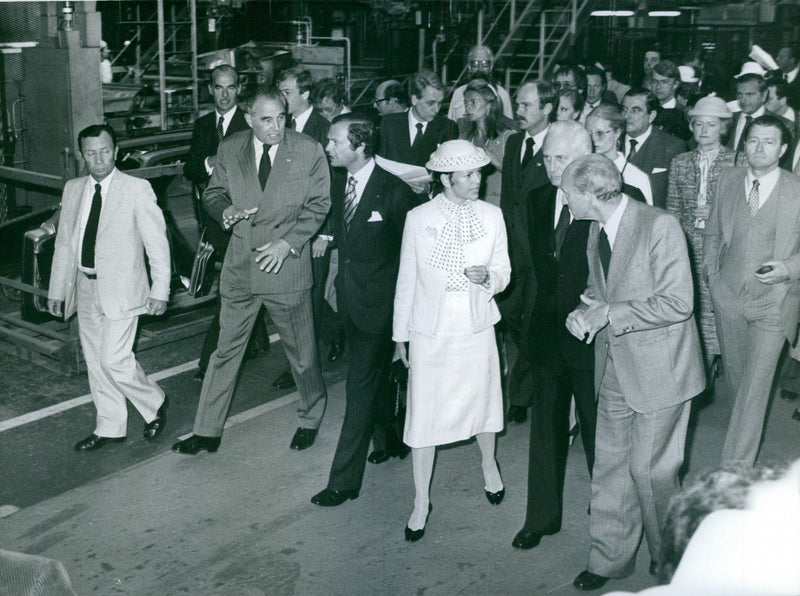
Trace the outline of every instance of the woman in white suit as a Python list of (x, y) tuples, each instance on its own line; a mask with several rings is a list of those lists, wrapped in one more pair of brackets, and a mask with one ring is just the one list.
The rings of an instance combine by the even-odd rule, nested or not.
[(409, 385), (404, 440), (412, 449), (413, 474), (416, 492), (414, 508), (405, 531), (406, 541), (421, 539), (430, 509), (429, 492), (436, 446), (476, 437), (481, 450), (486, 495), (491, 504), (499, 504), (505, 493), (495, 458), (495, 434), (503, 429), (503, 410), (499, 360), (493, 325), (501, 319), (493, 296), (506, 287), (511, 277), (505, 226), (500, 208), (478, 199), (482, 167), (491, 162), (486, 153), (465, 139), (444, 142), (432, 155), (426, 166), (443, 186), (443, 191), (427, 203), (409, 212), (405, 224), (394, 307), (393, 338), (396, 343), (396, 355), (409, 369)]

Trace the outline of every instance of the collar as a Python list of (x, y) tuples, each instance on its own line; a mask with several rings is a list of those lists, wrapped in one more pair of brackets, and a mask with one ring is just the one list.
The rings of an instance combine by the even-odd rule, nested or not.
[(662, 105), (662, 109), (674, 109), (677, 107), (677, 103), (675, 97), (673, 96), (672, 98)]
[(412, 143), (416, 132), (416, 126), (419, 122), (423, 127), (423, 134), (426, 130), (429, 122), (424, 121), (417, 119), (413, 112), (413, 108), (409, 108), (407, 112), (408, 114), (409, 130), (412, 134), (411, 135)]
[(537, 153), (542, 147), (546, 136), (549, 129), (549, 123), (548, 126), (544, 129), (538, 133), (532, 136), (526, 131), (524, 135), (523, 142), (523, 152), (527, 138), (533, 138), (534, 142), (534, 149)]
[[(780, 174), (780, 167), (775, 167), (772, 171), (758, 179), (759, 183), (759, 207), (761, 207), (770, 195), (777, 184)], [(756, 178), (750, 168), (748, 168), (745, 180), (745, 196), (748, 196), (752, 186), (753, 182)]]
[(305, 126), (313, 110), (313, 106), (309, 106), (306, 110), (299, 114), (294, 116), (295, 126), (295, 130), (298, 132), (303, 132)]
[(605, 223), (600, 225), (605, 231), (612, 249), (613, 250), (616, 237), (623, 214), (628, 203), (628, 196), (623, 194), (620, 202), (614, 212)]
[(797, 77), (800, 72), (800, 64), (793, 69), (793, 70), (788, 73), (786, 73), (787, 82), (790, 83), (794, 82), (795, 78)]
[(373, 172), (376, 164), (374, 158), (370, 158), (365, 165), (360, 168), (357, 172), (353, 173), (348, 172), (348, 178), (351, 177), (355, 179), (356, 187), (356, 195), (360, 201), (360, 199), (363, 193), (367, 183)]
[[(105, 200), (108, 195), (111, 183), (113, 178), (118, 171), (116, 167), (115, 167), (110, 174), (101, 181), (99, 183), (101, 187), (101, 192), (103, 199), (103, 203)], [(94, 194), (94, 186), (98, 182), (89, 174), (87, 183), (90, 197)]]
[(652, 123), (644, 133), (636, 137), (632, 137), (626, 134), (625, 141), (625, 151), (626, 155), (629, 150), (630, 145), (629, 141), (632, 139), (637, 141), (637, 151), (639, 151), (644, 143), (645, 143), (651, 134), (653, 129)]
[[(568, 207), (564, 198), (564, 193), (559, 187), (556, 193), (555, 204), (554, 221), (553, 228), (555, 229), (558, 223), (562, 209)], [(570, 217), (570, 224), (574, 220), (571, 211), (568, 210)]]
[[(256, 169), (258, 169), (263, 151), (263, 144), (254, 134), (252, 135), (254, 150), (255, 148), (255, 157)], [(280, 142), (279, 144), (271, 145), (268, 150), (268, 154), (270, 159), (270, 163), (273, 164), (275, 163), (275, 158)]]
[[(761, 116), (765, 114), (766, 110), (764, 105), (761, 105), (754, 113), (750, 115), (752, 119), (754, 119)], [(743, 111), (741, 121), (746, 121), (747, 113), (746, 115)]]
[(220, 114), (215, 108), (215, 129), (220, 117), (224, 118), (223, 119), (223, 137), (227, 131), (230, 124), (235, 113), (238, 108), (236, 106), (224, 114)]

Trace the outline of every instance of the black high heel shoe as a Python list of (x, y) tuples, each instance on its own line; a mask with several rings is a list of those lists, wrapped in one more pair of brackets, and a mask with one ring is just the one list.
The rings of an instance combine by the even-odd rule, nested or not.
[[(411, 530), (407, 525), (405, 528), (405, 540), (409, 542), (415, 542), (420, 540), (424, 535), (425, 531), (425, 527), (417, 530)], [(429, 503), (428, 513), (426, 517), (426, 525), (432, 509), (432, 504)]]
[(505, 488), (501, 488), (501, 490), (497, 492), (492, 492), (485, 490), (486, 497), (490, 504), (495, 505), (499, 505), (503, 499), (505, 494)]

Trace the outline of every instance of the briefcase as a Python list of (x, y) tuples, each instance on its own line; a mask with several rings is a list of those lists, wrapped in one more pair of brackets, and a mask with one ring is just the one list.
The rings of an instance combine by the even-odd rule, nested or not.
[(201, 297), (208, 294), (212, 285), (214, 272), (214, 249), (210, 242), (205, 240), (205, 228), (201, 233), (194, 259), (189, 286), (186, 291), (193, 297)]

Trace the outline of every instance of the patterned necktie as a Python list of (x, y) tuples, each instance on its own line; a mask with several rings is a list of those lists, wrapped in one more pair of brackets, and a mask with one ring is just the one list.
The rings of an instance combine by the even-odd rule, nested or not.
[(95, 265), (95, 247), (99, 221), (102, 204), (101, 185), (96, 182), (88, 219), (85, 227), (82, 248), (81, 265), (85, 268), (94, 269)]
[(263, 150), (259, 165), (258, 176), (262, 191), (264, 190), (271, 171), (271, 165), (268, 152), (271, 146), (267, 144), (263, 144)]
[(570, 224), (570, 213), (566, 204), (561, 206), (561, 210), (554, 234), (555, 238), (555, 248), (556, 250), (555, 255), (557, 259), (560, 257), (565, 237)]
[(346, 227), (349, 231), (350, 224), (356, 211), (357, 205), (356, 182), (354, 176), (348, 176), (347, 184), (345, 193), (344, 204), (344, 216)]
[(412, 144), (412, 148), (416, 147), (421, 143), (423, 135), (423, 124), (418, 122), (416, 126), (417, 131)]
[(223, 116), (220, 116), (219, 119), (216, 130), (217, 138), (218, 143), (221, 142), (224, 137), (224, 131), (223, 126), (224, 120)]
[(533, 157), (534, 140), (531, 136), (526, 139), (526, 147), (522, 158), (521, 165), (523, 169), (529, 164)]
[(639, 142), (635, 139), (630, 139), (629, 142), (629, 146), (630, 146), (628, 154), (627, 159), (628, 160), (632, 159), (636, 154), (636, 148)]
[(598, 239), (598, 249), (605, 279), (607, 279), (612, 251), (610, 245), (609, 240), (604, 228), (601, 228)]
[(751, 190), (748, 196), (748, 203), (750, 214), (753, 218), (756, 215), (759, 209), (760, 197), (759, 189), (760, 183), (758, 179), (754, 179)]

